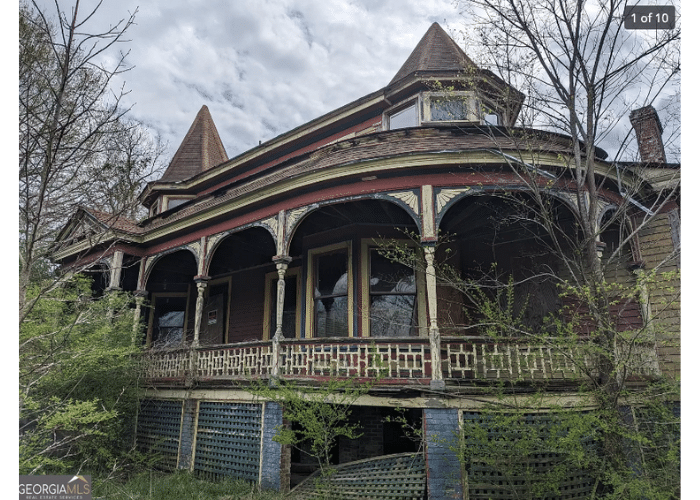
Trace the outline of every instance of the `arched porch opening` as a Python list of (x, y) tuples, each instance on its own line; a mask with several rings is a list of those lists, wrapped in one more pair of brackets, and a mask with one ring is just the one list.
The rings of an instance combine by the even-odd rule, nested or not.
[(483, 314), (480, 310), (485, 302), (491, 301), (515, 318), (527, 329), (540, 332), (547, 316), (561, 309), (562, 305), (558, 283), (581, 267), (574, 263), (581, 258), (581, 235), (576, 217), (563, 202), (554, 198), (545, 198), (543, 204), (538, 207), (527, 193), (511, 193), (507, 195), (490, 195), (466, 196), (449, 208), (440, 223), (440, 231), (444, 240), (437, 252), (437, 258), (448, 272), (443, 272), (438, 288), (439, 320), (443, 334), (464, 335), (483, 335), (484, 329), (480, 320)]
[(194, 328), (194, 319), (195, 303), (197, 294), (193, 279), (197, 273), (197, 265), (194, 255), (188, 250), (179, 250), (160, 257), (153, 265), (148, 276), (145, 287), (148, 294), (148, 307), (144, 309), (147, 327), (146, 334), (146, 346), (160, 348), (175, 348), (192, 341)]
[(364, 199), (323, 206), (307, 215), (296, 228), (289, 245), (292, 262), (288, 268), (300, 276), (302, 308), (303, 312), (299, 330), (304, 338), (390, 337), (399, 338), (426, 335), (425, 285), (422, 277), (413, 269), (386, 258), (381, 251), (384, 242), (402, 240), (410, 243), (410, 234), (419, 235), (419, 230), (412, 216), (398, 204), (384, 199)]
[(109, 287), (110, 281), (110, 268), (105, 262), (99, 262), (81, 271), (80, 275), (84, 276), (90, 280), (90, 285), (93, 297), (98, 298), (104, 295), (104, 294)]
[(266, 321), (265, 306), (265, 291), (266, 277), (272, 273), (276, 276), (273, 258), (276, 253), (275, 243), (271, 235), (265, 228), (253, 227), (226, 236), (214, 248), (210, 259), (207, 273), (209, 277), (205, 292), (199, 343), (203, 345), (213, 345), (259, 340), (264, 340), (264, 325)]

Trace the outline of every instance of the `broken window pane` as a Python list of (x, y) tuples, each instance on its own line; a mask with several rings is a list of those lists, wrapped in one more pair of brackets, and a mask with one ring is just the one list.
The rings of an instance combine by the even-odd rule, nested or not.
[(447, 96), (443, 97), (430, 97), (430, 117), (431, 121), (460, 121), (469, 120), (469, 99), (459, 96)]
[(370, 323), (371, 337), (406, 337), (417, 334), (416, 288), (415, 275), (412, 269), (399, 263), (393, 262), (380, 254), (377, 249), (371, 249), (370, 254)]
[(316, 284), (314, 294), (315, 333), (319, 337), (343, 337), (348, 336), (348, 257), (347, 250), (342, 249), (316, 256), (315, 261), (315, 277)]
[(186, 297), (157, 297), (155, 306), (152, 339), (152, 345), (155, 347), (175, 346), (181, 343), (183, 335), (186, 306)]

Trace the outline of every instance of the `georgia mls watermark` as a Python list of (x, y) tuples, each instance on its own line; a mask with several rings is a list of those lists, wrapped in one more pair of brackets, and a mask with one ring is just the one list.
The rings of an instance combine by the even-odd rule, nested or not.
[(73, 475), (45, 475), (27, 476), (19, 475), (19, 500), (92, 500), (92, 493), (91, 476)]

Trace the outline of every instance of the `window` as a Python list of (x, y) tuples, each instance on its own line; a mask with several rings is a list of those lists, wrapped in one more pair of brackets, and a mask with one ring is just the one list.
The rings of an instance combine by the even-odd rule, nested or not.
[(417, 109), (417, 105), (415, 103), (407, 107), (402, 109), (389, 115), (388, 120), (389, 120), (388, 125), (389, 130), (393, 130), (398, 129), (418, 126), (419, 124)]
[(466, 92), (456, 91), (447, 93), (439, 92), (432, 92), (424, 94), (423, 102), (424, 120), (430, 122), (439, 122), (462, 121), (479, 122), (479, 117), (477, 112), (478, 102), (473, 92)]
[(314, 260), (315, 277), (314, 298), (314, 316), (316, 337), (336, 337), (348, 335), (348, 261), (347, 250), (342, 249), (316, 256)]
[(311, 327), (313, 337), (346, 337), (352, 333), (352, 291), (351, 250), (350, 243), (347, 242), (310, 251), (308, 255), (308, 266), (310, 273), (307, 283), (307, 314), (306, 321)]
[(417, 334), (417, 312), (416, 281), (413, 269), (392, 261), (381, 255), (377, 247), (369, 250), (369, 291), (370, 333), (371, 337), (406, 337)]
[(182, 343), (186, 317), (187, 299), (186, 295), (181, 294), (175, 295), (170, 295), (154, 294), (153, 301), (154, 306), (151, 311), (150, 328), (150, 345), (153, 347), (174, 347)]
[[(362, 240), (362, 258), (360, 264), (362, 279), (362, 337), (403, 338), (420, 335), (420, 332), (427, 332), (427, 317), (424, 273), (416, 272), (410, 267), (392, 261), (382, 255), (374, 240), (368, 238)], [(412, 244), (407, 240), (402, 243)]]
[(166, 197), (167, 202), (166, 203), (166, 210), (170, 210), (171, 209), (179, 206), (191, 200), (194, 197), (188, 196), (190, 197), (173, 197), (167, 196), (169, 197)]
[(494, 126), (498, 126), (500, 123), (500, 118), (498, 114), (492, 112), (490, 113), (485, 113), (484, 116), (484, 120), (483, 120), (485, 125)]

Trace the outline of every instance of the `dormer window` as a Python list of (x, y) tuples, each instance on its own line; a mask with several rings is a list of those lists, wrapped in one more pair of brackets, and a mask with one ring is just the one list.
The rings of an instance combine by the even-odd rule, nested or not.
[(191, 197), (168, 197), (167, 200), (167, 205), (166, 210), (172, 209), (185, 203), (191, 199)]
[(453, 91), (455, 92), (429, 92), (423, 93), (423, 122), (480, 122), (479, 112), (478, 114), (479, 104), (474, 92)]
[(483, 114), (483, 121), (485, 125), (494, 126), (499, 126), (500, 124), (500, 116), (496, 113), (491, 112), (491, 113), (488, 112)]
[(432, 91), (428, 92), (422, 92), (412, 99), (398, 103), (387, 111), (384, 118), (384, 130), (393, 130), (424, 125), (428, 126), (436, 124), (457, 124), (498, 126), (502, 124), (502, 118), (499, 112), (488, 105), (472, 91), (451, 91), (441, 92)]
[(391, 112), (388, 116), (388, 129), (392, 130), (411, 127), (415, 127), (419, 125), (418, 107), (415, 99), (412, 103), (397, 110), (398, 111)]

